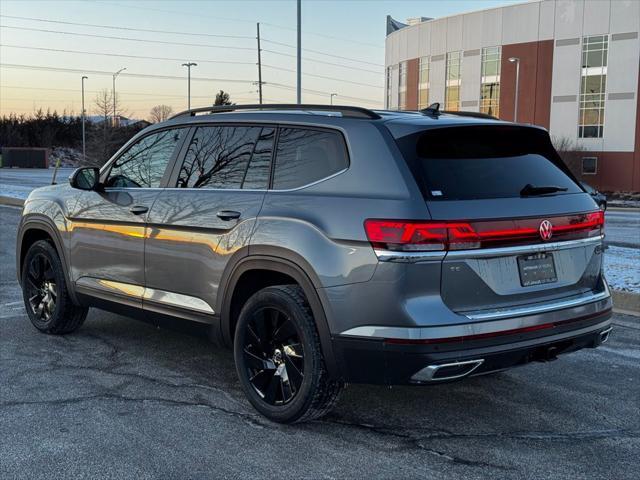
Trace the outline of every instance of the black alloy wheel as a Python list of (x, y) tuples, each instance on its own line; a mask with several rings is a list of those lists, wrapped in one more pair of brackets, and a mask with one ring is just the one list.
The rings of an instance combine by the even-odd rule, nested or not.
[(300, 391), (304, 377), (304, 351), (296, 325), (286, 313), (275, 307), (264, 307), (254, 312), (246, 327), (247, 334), (244, 339), (243, 354), (250, 383), (261, 398), (270, 405), (277, 406), (284, 405), (290, 402), (296, 395)]
[(240, 311), (234, 333), (234, 358), (238, 375), (243, 391), (254, 408), (270, 420), (281, 423), (291, 423), (308, 421), (320, 418), (333, 408), (344, 385), (343, 380), (330, 375), (326, 367), (316, 323), (312, 310), (301, 287), (297, 285), (276, 285), (264, 288), (253, 294), (245, 303)]
[(48, 322), (55, 313), (57, 302), (58, 290), (56, 285), (55, 274), (51, 262), (47, 256), (41, 252), (31, 257), (27, 269), (25, 286), (28, 302), (32, 312), (36, 320), (44, 323)]
[(83, 323), (87, 315), (88, 308), (75, 304), (68, 291), (64, 269), (59, 255), (53, 244), (45, 240), (39, 240), (30, 246), (27, 251), (21, 269), (21, 283), (25, 308), (29, 319), (35, 328), (44, 333), (53, 334), (66, 334), (77, 330)]

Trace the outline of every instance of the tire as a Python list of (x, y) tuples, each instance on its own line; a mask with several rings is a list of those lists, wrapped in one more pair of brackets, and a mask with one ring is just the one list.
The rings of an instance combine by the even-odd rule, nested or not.
[(66, 334), (77, 330), (83, 323), (87, 315), (88, 309), (75, 305), (69, 295), (62, 264), (56, 250), (49, 242), (43, 240), (35, 242), (29, 249), (23, 264), (21, 280), (25, 308), (32, 324), (41, 332), (51, 334)]
[(344, 385), (343, 381), (330, 378), (325, 366), (314, 318), (301, 288), (295, 285), (265, 287), (249, 298), (240, 313), (234, 336), (234, 353), (236, 369), (243, 389), (248, 399), (255, 408), (268, 419), (280, 423), (293, 423), (314, 420), (326, 414), (333, 408)]

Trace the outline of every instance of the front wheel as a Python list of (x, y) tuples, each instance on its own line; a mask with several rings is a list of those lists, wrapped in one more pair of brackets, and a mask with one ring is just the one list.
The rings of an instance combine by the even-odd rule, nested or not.
[(329, 378), (321, 351), (319, 337), (311, 311), (301, 288), (295, 285), (266, 287), (252, 296), (241, 310), (235, 332), (234, 345), (235, 364), (243, 388), (249, 400), (257, 410), (271, 420), (282, 423), (291, 423), (312, 420), (320, 417), (333, 409), (344, 382)]
[(86, 317), (88, 309), (74, 305), (69, 295), (61, 261), (55, 249), (49, 242), (42, 240), (34, 243), (28, 250), (23, 264), (21, 280), (25, 307), (32, 324), (40, 331), (51, 334), (62, 334), (71, 333), (81, 326)]

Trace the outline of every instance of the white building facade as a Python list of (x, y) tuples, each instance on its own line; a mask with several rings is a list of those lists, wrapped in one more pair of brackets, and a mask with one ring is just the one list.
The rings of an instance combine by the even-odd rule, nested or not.
[(481, 111), (507, 120), (514, 120), (516, 97), (516, 66), (520, 69), (517, 90), (517, 121), (545, 126), (554, 138), (577, 151), (577, 164), (572, 167), (585, 181), (605, 190), (640, 191), (640, 110), (638, 101), (640, 52), (640, 0), (539, 0), (525, 3), (412, 23), (388, 34), (386, 41), (385, 74), (386, 80), (385, 103), (389, 109), (419, 109), (436, 102), (445, 110)]

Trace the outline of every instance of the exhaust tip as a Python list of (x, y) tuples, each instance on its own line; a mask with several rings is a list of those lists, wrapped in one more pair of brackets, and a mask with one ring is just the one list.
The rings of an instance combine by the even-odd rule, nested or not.
[(606, 342), (608, 340), (613, 327), (610, 327), (600, 332), (600, 342), (601, 344)]
[(430, 365), (420, 370), (411, 377), (411, 382), (422, 383), (427, 383), (451, 380), (463, 378), (469, 375), (479, 367), (484, 361), (484, 359), (471, 360), (435, 365)]

